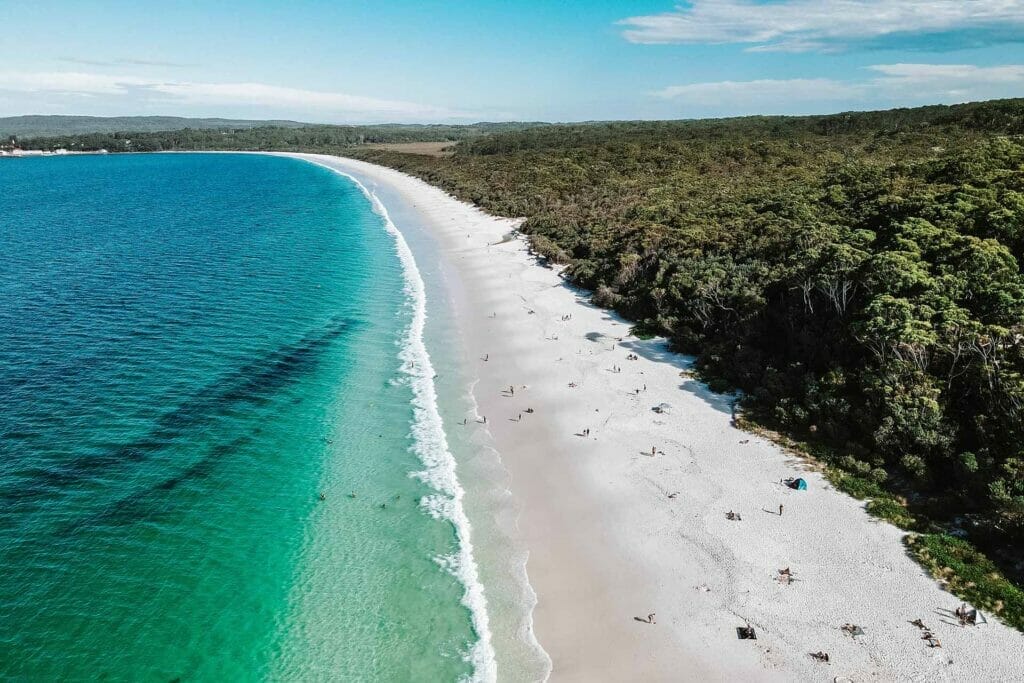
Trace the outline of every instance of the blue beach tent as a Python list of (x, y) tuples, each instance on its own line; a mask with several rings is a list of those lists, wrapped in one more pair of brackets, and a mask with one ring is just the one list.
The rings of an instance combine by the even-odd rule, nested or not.
[(807, 485), (805, 480), (801, 478), (795, 478), (787, 481), (787, 485), (791, 488), (797, 490), (807, 490)]

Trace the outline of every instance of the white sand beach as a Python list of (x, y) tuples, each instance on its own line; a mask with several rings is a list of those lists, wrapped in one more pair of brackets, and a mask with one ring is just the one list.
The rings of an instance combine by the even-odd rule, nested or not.
[[(535, 263), (513, 221), (491, 217), (427, 184), (395, 171), (352, 160), (314, 155), (295, 155), (353, 175), (371, 190), (379, 186), (413, 207), (416, 218), (433, 236), (457, 280), (453, 293), (479, 412), (487, 424), (447, 425), (447, 429), (481, 429), (500, 455), (519, 514), (518, 533), (529, 554), (526, 570), (538, 600), (533, 615), (535, 637), (552, 659), (552, 681), (809, 680), (1020, 680), (1024, 675), (1024, 636), (994, 620), (979, 627), (960, 627), (951, 612), (960, 605), (905, 554), (901, 530), (868, 516), (860, 502), (832, 489), (826, 480), (771, 442), (731, 427), (731, 397), (714, 394), (685, 374), (690, 359), (668, 352), (663, 341), (632, 338), (629, 323), (589, 303), (586, 295), (566, 285), (558, 272)], [(912, 619), (928, 626), (942, 646), (931, 648)], [(781, 478), (805, 477), (807, 491), (787, 489)], [(736, 628), (750, 624), (757, 640), (739, 640)], [(854, 638), (840, 627), (855, 624), (865, 632)], [(791, 569), (792, 583), (778, 581), (782, 568)], [(810, 656), (820, 651), (830, 655), (827, 664)], [(665, 413), (651, 410), (666, 402)], [(742, 520), (726, 519), (731, 510)]]

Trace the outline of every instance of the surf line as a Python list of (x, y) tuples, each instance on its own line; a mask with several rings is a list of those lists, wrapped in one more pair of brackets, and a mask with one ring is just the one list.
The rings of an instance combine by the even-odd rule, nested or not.
[(471, 526), (462, 503), (464, 491), (456, 475), (456, 462), (450, 451), (437, 403), (436, 387), (433, 381), (435, 373), (424, 340), (426, 318), (426, 288), (412, 251), (400, 230), (396, 227), (383, 203), (355, 176), (322, 162), (306, 157), (293, 157), (323, 167), (348, 179), (355, 184), (370, 202), (375, 213), (382, 218), (386, 231), (392, 236), (402, 268), (406, 298), (412, 309), (412, 316), (399, 356), (402, 373), (409, 377), (413, 398), (414, 417), (412, 428), (414, 452), (425, 467), (425, 471), (412, 473), (442, 495), (424, 496), (421, 504), (432, 517), (449, 520), (456, 530), (458, 550), (455, 554), (438, 559), (439, 563), (456, 577), (464, 587), (462, 603), (469, 611), (477, 641), (465, 657), (475, 670), (471, 680), (490, 683), (497, 680), (497, 665), (490, 632), (486, 598), (472, 550)]

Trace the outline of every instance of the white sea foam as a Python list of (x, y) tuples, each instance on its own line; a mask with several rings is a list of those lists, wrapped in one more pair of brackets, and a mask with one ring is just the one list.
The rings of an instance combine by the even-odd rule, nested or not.
[(472, 550), (471, 527), (462, 504), (464, 493), (456, 475), (456, 462), (450, 451), (438, 407), (436, 389), (433, 379), (435, 374), (424, 340), (424, 331), (427, 317), (425, 285), (408, 243), (392, 221), (386, 208), (376, 195), (355, 177), (336, 168), (314, 161), (310, 161), (353, 181), (371, 202), (375, 211), (384, 221), (386, 230), (392, 235), (402, 267), (408, 304), (413, 314), (399, 356), (402, 362), (401, 371), (408, 377), (413, 395), (414, 418), (412, 428), (413, 450), (426, 469), (414, 474), (438, 493), (423, 498), (422, 505), (433, 517), (449, 520), (456, 530), (458, 545), (457, 553), (437, 559), (439, 564), (454, 575), (464, 587), (462, 603), (469, 611), (477, 640), (465, 656), (473, 668), (472, 681), (489, 681), (497, 680), (497, 665), (489, 627), (486, 598)]

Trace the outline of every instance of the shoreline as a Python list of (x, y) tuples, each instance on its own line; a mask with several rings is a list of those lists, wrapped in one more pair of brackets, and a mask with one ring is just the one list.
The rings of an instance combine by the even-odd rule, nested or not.
[(402, 268), (407, 300), (412, 309), (412, 317), (398, 358), (402, 361), (401, 372), (409, 378), (413, 394), (414, 421), (411, 428), (413, 435), (413, 450), (425, 469), (411, 474), (437, 492), (423, 498), (419, 504), (432, 518), (448, 520), (456, 531), (458, 553), (436, 559), (437, 563), (457, 578), (465, 589), (461, 604), (468, 610), (477, 640), (463, 657), (473, 666), (473, 681), (492, 681), (497, 679), (495, 655), (491, 640), (487, 604), (473, 552), (472, 528), (463, 506), (464, 491), (456, 474), (456, 462), (452, 454), (439, 410), (436, 390), (433, 379), (436, 375), (424, 338), (427, 310), (426, 286), (413, 253), (404, 235), (393, 222), (386, 205), (356, 177), (338, 168), (306, 159), (313, 163), (345, 177), (356, 185), (384, 223), (386, 230), (392, 238)]
[[(432, 238), (459, 281), (453, 292), (455, 314), (473, 379), (472, 395), (487, 425), (469, 423), (498, 453), (518, 516), (514, 532), (527, 551), (526, 571), (537, 600), (531, 617), (537, 640), (552, 660), (551, 677), (557, 680), (617, 680), (629, 677), (775, 680), (815, 678), (858, 680), (967, 677), (1012, 678), (1024, 656), (1024, 637), (993, 619), (985, 626), (961, 629), (949, 615), (960, 601), (940, 588), (903, 550), (902, 531), (868, 516), (862, 503), (834, 490), (823, 477), (764, 438), (734, 429), (730, 419), (730, 397), (716, 395), (685, 375), (690, 359), (668, 351), (662, 340), (643, 341), (629, 335), (629, 323), (589, 303), (587, 295), (568, 286), (555, 271), (536, 265), (512, 220), (490, 217), (416, 178), (364, 162), (322, 155), (288, 154), (353, 176), (375, 194), (375, 185), (409, 206), (409, 213)], [(923, 619), (944, 647), (930, 648), (912, 620)], [(798, 476), (808, 480), (809, 491), (793, 491), (777, 484), (781, 478)], [(757, 641), (737, 640), (736, 627), (753, 625)], [(857, 624), (866, 634), (855, 638), (840, 630), (843, 624)], [(796, 581), (780, 583), (778, 570), (789, 567)], [(819, 651), (830, 653), (828, 664), (809, 657)], [(662, 414), (650, 410), (661, 402), (672, 406)], [(727, 520), (727, 511), (741, 512), (742, 521)], [(637, 622), (654, 612), (656, 624)]]

